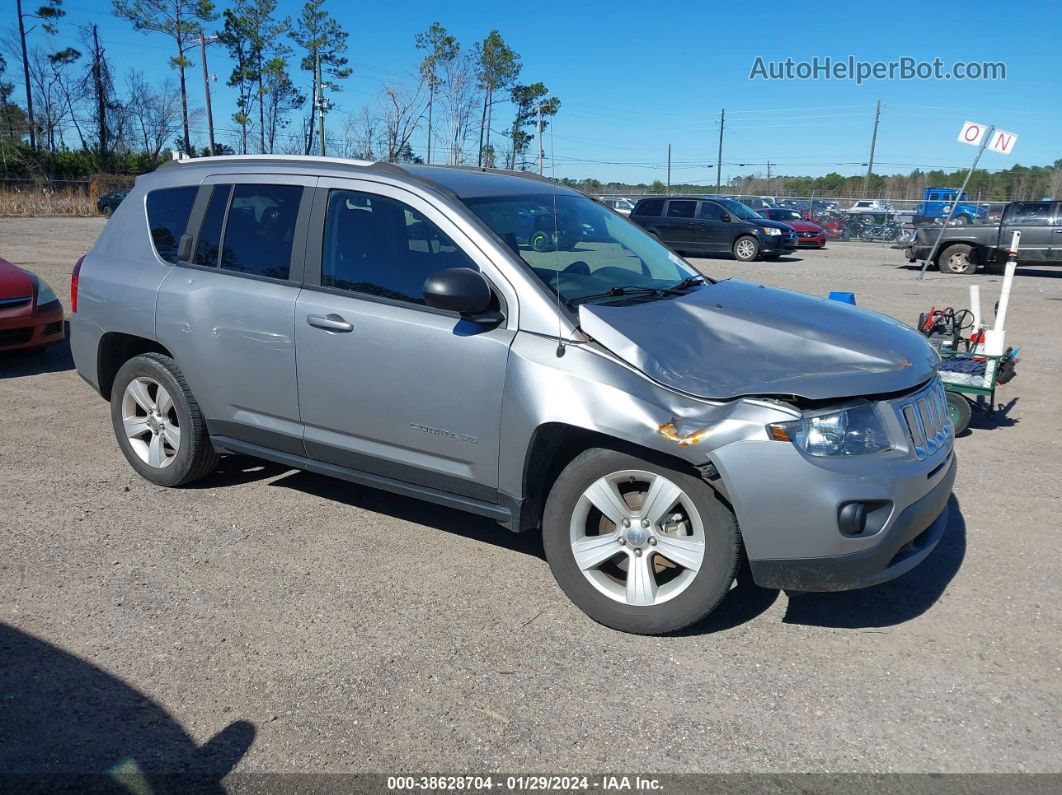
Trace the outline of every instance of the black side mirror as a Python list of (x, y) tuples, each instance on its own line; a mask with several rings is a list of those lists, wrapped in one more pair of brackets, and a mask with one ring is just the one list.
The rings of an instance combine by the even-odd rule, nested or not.
[(721, 218), (721, 220), (725, 222), (729, 222), (731, 221), (731, 217), (729, 213), (725, 212), (723, 212)]
[(433, 308), (460, 313), (465, 319), (475, 322), (487, 324), (500, 322), (502, 318), (501, 313), (489, 311), (493, 297), (490, 287), (480, 273), (469, 268), (449, 268), (436, 272), (427, 278), (423, 287), (423, 294), (427, 305)]

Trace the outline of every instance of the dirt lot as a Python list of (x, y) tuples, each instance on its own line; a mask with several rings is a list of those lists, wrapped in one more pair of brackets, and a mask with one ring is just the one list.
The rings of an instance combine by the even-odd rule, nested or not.
[[(793, 597), (741, 584), (711, 620), (678, 637), (648, 638), (618, 634), (588, 621), (555, 586), (535, 536), (516, 536), (475, 517), (246, 459), (234, 459), (196, 488), (169, 492), (139, 480), (119, 454), (104, 403), (79, 379), (64, 345), (41, 356), (0, 359), (0, 694), (0, 771), (19, 758), (49, 770), (67, 763), (108, 768), (118, 761), (250, 771), (1062, 771), (1062, 564), (1060, 524), (1062, 270), (1022, 269), (1012, 297), (1009, 341), (1025, 348), (1017, 379), (1001, 391), (1007, 410), (994, 423), (982, 418), (958, 442), (960, 465), (953, 522), (939, 548), (922, 566), (900, 580), (861, 592)], [(897, 251), (868, 244), (839, 244), (776, 263), (696, 262), (710, 275), (737, 276), (821, 295), (833, 289), (854, 291), (860, 304), (911, 322), (930, 304), (966, 306), (968, 284), (977, 279), (987, 303), (998, 295), (999, 278), (930, 275), (920, 283)], [(0, 219), (0, 254), (43, 275), (66, 300), (70, 267), (103, 226), (98, 219)]]

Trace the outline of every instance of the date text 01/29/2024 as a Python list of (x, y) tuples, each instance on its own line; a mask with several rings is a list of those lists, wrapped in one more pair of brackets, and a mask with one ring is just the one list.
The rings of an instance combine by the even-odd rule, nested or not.
[(424, 776), (389, 776), (387, 780), (388, 791), (396, 792), (451, 791), (571, 791), (575, 790), (622, 791), (659, 791), (663, 784), (656, 778), (638, 776), (608, 775), (599, 777), (552, 775), (501, 776), (483, 775), (428, 775)]

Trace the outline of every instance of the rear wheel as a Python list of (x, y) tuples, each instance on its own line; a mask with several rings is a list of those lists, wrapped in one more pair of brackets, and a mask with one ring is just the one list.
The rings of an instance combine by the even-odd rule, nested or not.
[(962, 433), (968, 426), (972, 416), (972, 409), (970, 401), (963, 396), (959, 394), (951, 392), (946, 392), (946, 398), (949, 420), (951, 421), (955, 435)]
[(552, 572), (567, 596), (594, 620), (618, 630), (642, 634), (660, 634), (684, 628), (709, 614), (727, 593), (735, 575), (741, 542), (733, 514), (717, 499), (713, 490), (701, 478), (614, 450), (590, 449), (573, 460), (558, 477), (548, 497), (543, 523), (544, 547)]
[(181, 486), (209, 474), (217, 465), (217, 456), (210, 442), (202, 413), (173, 358), (155, 353), (148, 353), (130, 359), (119, 369), (112, 388), (111, 405), (112, 424), (122, 452), (138, 474), (153, 483), (165, 486)]
[(102, 213), (106, 218), (110, 218), (113, 214), (114, 208), (109, 205), (103, 207)]
[(741, 236), (733, 243), (733, 253), (736, 259), (740, 261), (747, 262), (753, 261), (758, 258), (760, 250), (759, 242), (753, 237), (749, 236)]
[(945, 249), (938, 258), (938, 267), (943, 272), (961, 275), (976, 273), (977, 265), (976, 253), (972, 246), (965, 244), (954, 244)]

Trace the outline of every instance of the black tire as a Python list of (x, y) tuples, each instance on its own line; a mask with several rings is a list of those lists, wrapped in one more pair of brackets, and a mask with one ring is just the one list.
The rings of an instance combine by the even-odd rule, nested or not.
[(113, 214), (114, 208), (109, 205), (103, 207), (102, 213), (106, 218), (110, 218)]
[(732, 247), (733, 255), (738, 261), (747, 262), (752, 262), (759, 258), (760, 254), (760, 246), (759, 242), (754, 236), (748, 235), (744, 235), (736, 239)]
[(972, 407), (970, 401), (962, 395), (951, 392), (945, 392), (949, 418), (953, 426), (954, 434), (958, 435), (967, 429), (972, 417)]
[[(547, 500), (543, 521), (543, 540), (547, 559), (557, 582), (572, 602), (597, 622), (620, 631), (650, 635), (673, 632), (697, 622), (712, 612), (727, 593), (733, 582), (741, 551), (740, 534), (735, 517), (700, 477), (673, 469), (659, 461), (645, 460), (612, 449), (592, 448), (577, 456), (556, 479)], [(595, 481), (610, 474), (634, 469), (663, 475), (684, 491), (700, 514), (705, 536), (704, 562), (687, 587), (671, 599), (649, 606), (630, 605), (608, 597), (594, 587), (576, 564), (571, 542), (571, 518), (582, 495)]]
[(970, 223), (970, 218), (966, 215), (960, 215), (953, 218), (952, 221), (955, 226), (964, 226)]
[(938, 255), (937, 262), (938, 268), (941, 272), (959, 275), (966, 275), (975, 273), (977, 269), (977, 258), (975, 249), (971, 245), (958, 243), (948, 246)]
[(529, 243), (534, 251), (542, 253), (554, 250), (550, 234), (544, 231), (536, 231), (530, 236)]
[[(218, 457), (210, 441), (203, 415), (175, 361), (170, 357), (156, 353), (146, 353), (130, 359), (119, 369), (113, 384), (110, 403), (112, 423), (119, 446), (132, 467), (140, 476), (157, 485), (172, 487), (182, 486), (206, 476), (217, 467)], [(150, 378), (165, 388), (171, 397), (180, 432), (180, 443), (172, 462), (164, 467), (151, 466), (140, 458), (125, 432), (123, 416), (123, 401), (126, 389), (133, 380), (142, 377)]]

